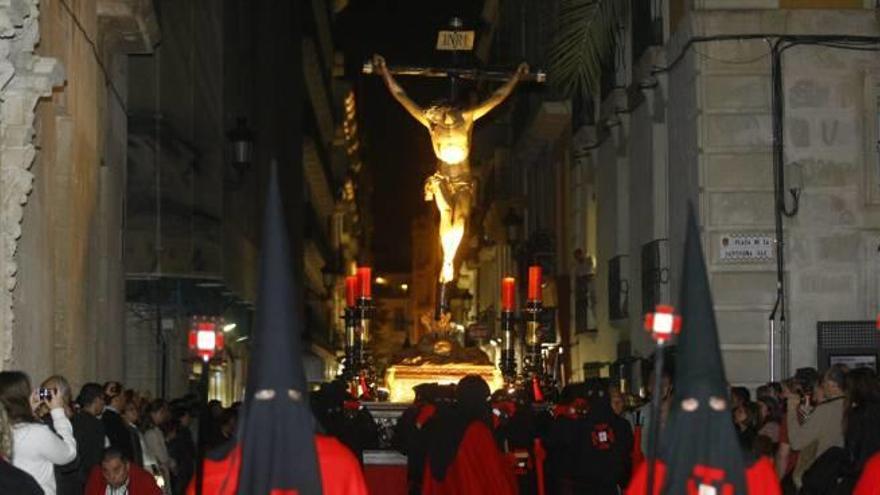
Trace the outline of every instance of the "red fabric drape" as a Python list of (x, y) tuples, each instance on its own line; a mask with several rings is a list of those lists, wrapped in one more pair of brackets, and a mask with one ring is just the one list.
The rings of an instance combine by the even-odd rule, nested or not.
[(875, 454), (866, 464), (862, 474), (852, 495), (880, 495), (880, 454)]
[(434, 480), (427, 462), (424, 472), (422, 495), (481, 495), (485, 494), (502, 495), (515, 495), (517, 491), (516, 479), (509, 464), (498, 449), (491, 432), (485, 424), (474, 422), (467, 429), (454, 459), (447, 471), (443, 481)]
[(633, 447), (631, 453), (631, 457), (633, 469), (636, 469), (645, 459), (644, 453), (643, 453), (641, 448), (642, 438), (642, 425), (635, 425), (633, 432)]
[[(368, 495), (367, 489), (359, 463), (350, 450), (334, 438), (322, 435), (316, 435), (315, 440), (321, 475), (324, 495)], [(236, 495), (241, 459), (241, 448), (239, 444), (226, 458), (219, 461), (205, 460), (204, 467), (203, 495)], [(195, 495), (195, 484), (193, 480), (187, 490), (187, 495)]]
[[(773, 463), (767, 458), (761, 458), (746, 470), (746, 482), (748, 489), (748, 495), (781, 495), (781, 491)], [(647, 485), (647, 463), (643, 462), (637, 470), (626, 491), (626, 495), (646, 495)], [(666, 474), (666, 466), (661, 460), (656, 463), (654, 490), (654, 495), (660, 495)]]

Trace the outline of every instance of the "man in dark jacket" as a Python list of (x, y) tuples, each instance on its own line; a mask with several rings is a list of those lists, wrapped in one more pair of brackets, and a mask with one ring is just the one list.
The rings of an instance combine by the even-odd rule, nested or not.
[(196, 453), (196, 446), (190, 428), (192, 418), (188, 406), (181, 402), (175, 402), (172, 406), (173, 423), (176, 427), (176, 434), (167, 444), (170, 456), (175, 460), (177, 467), (172, 484), (175, 495), (183, 494), (194, 473)]
[(118, 382), (109, 382), (104, 385), (104, 393), (106, 406), (104, 410), (101, 418), (103, 422), (106, 434), (111, 446), (119, 450), (128, 459), (134, 459), (135, 457), (131, 436), (121, 415), (125, 408), (126, 403), (122, 385)]
[(317, 419), (328, 435), (335, 437), (352, 450), (356, 457), (363, 463), (363, 451), (369, 449), (376, 449), (379, 445), (379, 436), (378, 427), (369, 411), (364, 408), (346, 392), (344, 383), (340, 381), (333, 381), (322, 385), (318, 397), (317, 412)]
[(79, 462), (78, 475), (80, 487), (84, 487), (91, 469), (100, 463), (105, 446), (106, 438), (104, 424), (99, 417), (105, 407), (102, 385), (95, 383), (87, 383), (81, 389), (77, 401), (80, 407), (78, 411), (71, 420), (77, 445), (77, 450)]

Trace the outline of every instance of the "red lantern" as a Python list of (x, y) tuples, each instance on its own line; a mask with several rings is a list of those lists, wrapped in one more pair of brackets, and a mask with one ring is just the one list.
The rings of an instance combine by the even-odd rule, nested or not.
[(219, 320), (215, 319), (197, 319), (194, 323), (189, 334), (189, 350), (206, 362), (211, 360), (217, 353), (223, 350), (224, 346), (224, 337), (223, 333), (220, 329)]
[(676, 315), (672, 306), (664, 305), (657, 305), (654, 313), (648, 313), (645, 317), (645, 328), (652, 334), (652, 338), (659, 343), (664, 343), (680, 333), (681, 327), (681, 317)]

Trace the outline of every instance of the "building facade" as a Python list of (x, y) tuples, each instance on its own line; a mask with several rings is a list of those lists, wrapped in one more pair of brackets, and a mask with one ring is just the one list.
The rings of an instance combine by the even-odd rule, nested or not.
[[(291, 2), (279, 8), (237, 0), (190, 2), (139, 0), (15, 0), (0, 8), (3, 29), (2, 108), (0, 232), (5, 291), (0, 292), (0, 368), (26, 370), (37, 381), (52, 373), (64, 374), (76, 388), (87, 381), (117, 380), (157, 396), (178, 396), (188, 391), (197, 371), (188, 355), (186, 334), (195, 315), (223, 317), (227, 326), (227, 351), (211, 370), (211, 396), (230, 402), (239, 398), (246, 375), (248, 347), (260, 267), (262, 196), (272, 162), (278, 163), (298, 277), (308, 282), (304, 312), (312, 355), (307, 358), (311, 380), (322, 380), (335, 373), (341, 278), (352, 261), (363, 255), (370, 224), (365, 191), (369, 172), (359, 158), (355, 105), (351, 89), (338, 81), (340, 62), (333, 44), (334, 1)], [(242, 122), (251, 152), (247, 162), (238, 160), (232, 147), (241, 139)]]
[[(728, 377), (734, 383), (753, 386), (790, 375), (797, 367), (828, 365), (817, 360), (817, 325), (821, 322), (874, 320), (877, 313), (877, 140), (877, 60), (878, 26), (874, 2), (773, 0), (749, 2), (709, 0), (690, 5), (682, 1), (652, 2), (652, 9), (627, 8), (622, 11), (617, 72), (604, 74), (616, 87), (597, 99), (594, 123), (575, 132), (572, 192), (576, 229), (575, 243), (596, 260), (596, 337), (572, 341), (574, 360), (611, 363), (621, 357), (647, 357), (653, 346), (642, 328), (642, 316), (657, 303), (677, 302), (687, 204), (692, 201), (698, 213)], [(780, 264), (777, 245), (783, 246)]]
[(75, 2), (16, 0), (0, 8), (5, 61), (2, 91), (2, 189), (3, 272), (7, 278), (2, 294), (1, 367), (22, 369), (39, 381), (52, 372), (66, 375), (72, 383), (117, 378), (123, 375), (124, 275), (121, 238), (127, 146), (128, 55), (151, 52), (158, 39), (158, 27), (150, 1), (91, 1)]

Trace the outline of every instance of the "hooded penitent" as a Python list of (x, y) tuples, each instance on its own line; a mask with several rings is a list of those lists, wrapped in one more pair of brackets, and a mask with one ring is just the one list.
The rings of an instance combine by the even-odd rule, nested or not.
[(674, 395), (667, 426), (663, 431), (660, 457), (668, 468), (662, 494), (709, 493), (725, 494), (729, 493), (746, 494), (745, 460), (731, 418), (728, 393), (710, 289), (701, 245), (700, 236), (692, 206), (690, 206), (683, 262), (684, 269), (680, 302), (683, 325), (677, 348)]
[(461, 379), (456, 388), (456, 404), (454, 409), (438, 415), (437, 419), (431, 423), (428, 433), (428, 455), (431, 473), (436, 480), (443, 480), (458, 451), (468, 426), (476, 420), (490, 425), (490, 409), (487, 400), (490, 395), (489, 387), (483, 379), (476, 375), (468, 375)]
[(303, 322), (301, 306), (302, 289), (293, 283), (292, 274), (291, 252), (278, 183), (276, 166), (272, 165), (264, 219), (262, 262), (253, 350), (251, 354), (244, 413), (238, 436), (243, 451), (237, 494), (242, 495), (262, 495), (295, 493), (299, 495), (322, 494), (322, 488), (314, 438), (315, 428), (308, 402), (308, 392), (302, 361), (302, 343)]
[(584, 439), (577, 443), (577, 459), (576, 470), (572, 477), (572, 481), (577, 489), (597, 495), (618, 494), (618, 487), (625, 487), (630, 476), (631, 466), (629, 453), (632, 447), (633, 439), (631, 428), (628, 422), (614, 413), (611, 407), (607, 380), (595, 378), (586, 381), (583, 385), (583, 394), (589, 405), (589, 410), (583, 418), (576, 423), (577, 428), (576, 439)]

